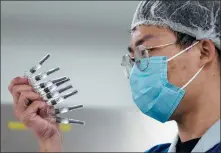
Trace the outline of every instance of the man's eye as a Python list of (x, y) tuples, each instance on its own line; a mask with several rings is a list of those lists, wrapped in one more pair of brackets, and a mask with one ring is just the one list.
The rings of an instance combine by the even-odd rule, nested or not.
[(142, 57), (145, 56), (145, 55), (147, 51), (148, 50), (141, 50), (141, 52), (140, 52)]
[(131, 61), (134, 62), (135, 62), (135, 58), (131, 58)]

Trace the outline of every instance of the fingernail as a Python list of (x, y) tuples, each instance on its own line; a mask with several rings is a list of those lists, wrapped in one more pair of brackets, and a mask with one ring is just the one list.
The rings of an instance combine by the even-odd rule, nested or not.
[(25, 78), (26, 82), (28, 82), (28, 78), (25, 77), (24, 80)]
[(16, 78), (20, 79), (23, 79), (28, 80), (27, 77), (20, 76)]
[(18, 76), (13, 79), (16, 80), (17, 80), (21, 78), (21, 77)]
[(24, 79), (26, 83), (29, 83), (28, 78), (24, 77), (20, 77), (20, 79)]

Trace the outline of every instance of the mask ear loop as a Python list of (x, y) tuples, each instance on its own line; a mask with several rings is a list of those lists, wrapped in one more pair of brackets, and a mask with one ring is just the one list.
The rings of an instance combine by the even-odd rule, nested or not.
[(182, 89), (186, 88), (196, 77), (202, 70), (203, 69), (205, 65), (203, 65), (193, 77), (180, 89)]
[[(191, 48), (198, 43), (200, 42), (198, 40), (197, 42), (188, 47), (182, 51), (168, 59), (167, 62), (168, 62), (173, 59), (180, 55)], [(180, 89), (182, 90), (188, 86), (196, 77), (202, 70), (203, 69), (205, 65), (203, 65), (193, 77)]]
[(182, 51), (168, 59), (167, 62), (175, 58), (183, 53), (191, 48), (198, 43), (200, 42), (198, 40), (197, 42), (188, 47)]

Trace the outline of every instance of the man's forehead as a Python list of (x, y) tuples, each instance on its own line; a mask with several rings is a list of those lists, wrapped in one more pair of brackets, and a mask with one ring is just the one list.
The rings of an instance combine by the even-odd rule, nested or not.
[(149, 26), (141, 25), (143, 26), (138, 26), (136, 29), (131, 32), (131, 37), (141, 37), (147, 34), (152, 35), (155, 37), (165, 36), (166, 35), (172, 33), (172, 32), (169, 28), (156, 26)]

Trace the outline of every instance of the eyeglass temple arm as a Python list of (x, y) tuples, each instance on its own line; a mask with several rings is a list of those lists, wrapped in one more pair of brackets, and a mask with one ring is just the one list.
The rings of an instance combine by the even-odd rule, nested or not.
[(158, 48), (164, 47), (175, 44), (176, 43), (170, 43), (162, 45), (152, 47), (148, 47), (145, 49), (149, 49)]

